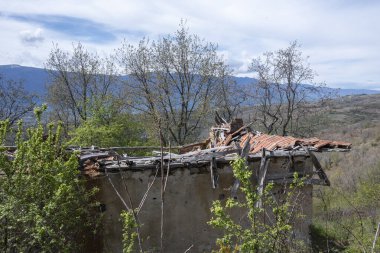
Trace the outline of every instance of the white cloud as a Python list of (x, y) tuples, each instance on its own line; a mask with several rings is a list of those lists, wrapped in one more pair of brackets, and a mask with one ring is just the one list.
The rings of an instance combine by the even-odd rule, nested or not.
[[(79, 5), (77, 0), (58, 1), (40, 0), (29, 1), (15, 0), (11, 1), (0, 1), (0, 9), (3, 13), (0, 17), (0, 52), (4, 57), (0, 61), (23, 59), (15, 56), (25, 51), (25, 43), (21, 43), (20, 35), (24, 42), (39, 42), (41, 46), (30, 51), (31, 57), (43, 62), (51, 47), (51, 41), (57, 42), (65, 49), (71, 49), (71, 42), (77, 41), (78, 37), (42, 27), (43, 31), (38, 32), (35, 25), (8, 19), (6, 13), (25, 15), (54, 15), (80, 18), (101, 24), (114, 31), (117, 41), (110, 41), (106, 43), (98, 43), (91, 41), (84, 44), (94, 50), (107, 53), (120, 46), (122, 37), (133, 43), (145, 35), (154, 39), (160, 35), (174, 32), (182, 18), (187, 20), (191, 32), (195, 33), (209, 41), (218, 43), (223, 54), (239, 75), (244, 75), (251, 59), (264, 52), (286, 47), (290, 41), (298, 40), (302, 45), (305, 55), (309, 55), (312, 66), (319, 74), (318, 80), (326, 81), (328, 85), (338, 86), (347, 83), (362, 83), (374, 88), (379, 88), (380, 76), (378, 69), (380, 65), (380, 14), (380, 1), (352, 1), (336, 0), (326, 1), (238, 0), (205, 1), (201, 0), (184, 1), (168, 0), (164, 1), (154, 0), (143, 1), (139, 0), (91, 0)], [(27, 31), (22, 34), (18, 31)]]
[(35, 30), (25, 30), (20, 32), (20, 36), (22, 43), (23, 43), (28, 46), (36, 46), (40, 44), (40, 43), (44, 41), (43, 32), (44, 31), (40, 28), (36, 28)]

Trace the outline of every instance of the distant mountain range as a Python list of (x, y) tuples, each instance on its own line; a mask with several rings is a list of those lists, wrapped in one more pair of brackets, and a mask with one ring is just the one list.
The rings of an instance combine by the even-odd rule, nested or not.
[(26, 90), (27, 90), (41, 96), (45, 95), (49, 81), (48, 73), (44, 69), (40, 68), (28, 67), (17, 65), (0, 65), (0, 75), (5, 79), (11, 79), (15, 81), (22, 81)]
[[(6, 79), (11, 79), (17, 81), (23, 81), (25, 89), (38, 95), (42, 97), (46, 94), (47, 87), (50, 83), (48, 73), (44, 69), (40, 68), (28, 67), (17, 65), (0, 65), (0, 76)], [(360, 89), (342, 89), (326, 88), (337, 92), (341, 96), (351, 95), (368, 94), (376, 94), (380, 93), (380, 91), (376, 90)], [(256, 79), (247, 77), (234, 77), (235, 80), (238, 86), (245, 87), (257, 81)]]

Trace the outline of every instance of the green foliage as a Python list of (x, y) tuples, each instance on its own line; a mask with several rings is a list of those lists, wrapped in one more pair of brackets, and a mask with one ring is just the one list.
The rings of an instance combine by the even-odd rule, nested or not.
[[(326, 211), (326, 215), (327, 221), (318, 217), (314, 220), (313, 227), (311, 231), (312, 243), (314, 252), (371, 252), (373, 242), (377, 226), (376, 218), (362, 215), (362, 213), (357, 213), (347, 210), (335, 209)], [(379, 252), (380, 248), (380, 243), (377, 242), (374, 252)], [(345, 212), (351, 212), (346, 214)]]
[(377, 182), (373, 182), (373, 180), (370, 180), (362, 182), (358, 185), (358, 189), (354, 200), (355, 202), (363, 207), (376, 208), (379, 206), (380, 202), (380, 184)]
[[(369, 252), (371, 251), (375, 233), (380, 217), (378, 210), (380, 199), (379, 201), (380, 189), (379, 184), (374, 182), (375, 177), (374, 176), (369, 180), (364, 180), (358, 183), (356, 187), (356, 192), (342, 191), (336, 187), (322, 191), (315, 201), (314, 207), (316, 211), (316, 214), (313, 222), (314, 230), (312, 230), (313, 246), (317, 253), (321, 251), (338, 252)], [(375, 248), (375, 252), (380, 251), (380, 242), (378, 241)]]
[[(353, 142), (354, 147), (351, 152), (344, 154), (336, 153), (331, 155), (327, 163), (329, 166), (329, 176), (332, 183), (331, 187), (322, 187), (316, 191), (313, 202), (314, 208), (313, 226), (319, 229), (311, 232), (319, 231), (316, 235), (312, 233), (312, 238), (321, 235), (325, 235), (322, 240), (313, 240), (313, 248), (319, 248), (319, 251), (342, 252), (371, 252), (377, 225), (380, 220), (380, 164), (378, 156), (379, 148), (370, 145), (377, 136), (379, 130), (378, 126), (367, 129), (359, 127), (354, 138), (349, 139)], [(379, 252), (380, 248), (380, 241), (378, 240), (375, 248), (375, 252)], [(349, 130), (346, 132), (352, 134), (353, 130)], [(341, 137), (336, 137), (336, 139), (344, 139)]]
[(129, 253), (133, 252), (134, 247), (137, 236), (137, 232), (135, 232), (136, 229), (138, 225), (137, 224), (132, 212), (128, 211), (122, 211), (121, 215), (123, 226), (123, 253)]
[(153, 142), (147, 137), (146, 128), (137, 117), (137, 116), (121, 110), (123, 102), (119, 99), (111, 96), (107, 96), (101, 100), (95, 100), (91, 108), (91, 113), (86, 121), (82, 121), (79, 127), (70, 132), (71, 138), (68, 143), (69, 145), (88, 146), (110, 147), (115, 146), (137, 146), (153, 144)]
[[(23, 140), (22, 123), (19, 123), (16, 140), (17, 150), (13, 155), (9, 155), (5, 152), (0, 152), (0, 167), (4, 174), (0, 176), (0, 252), (78, 252), (85, 241), (89, 231), (96, 229), (96, 219), (91, 213), (93, 205), (90, 200), (96, 190), (86, 190), (83, 180), (79, 178), (78, 163), (75, 153), (66, 158), (60, 143), (61, 126), (51, 124), (47, 125), (47, 135), (44, 135), (44, 129), (40, 121), (41, 115), (47, 106), (35, 109), (38, 125), (27, 129), (27, 137)], [(3, 142), (8, 132), (8, 122), (1, 122), (0, 129), (0, 142)]]
[(347, 246), (345, 241), (342, 241), (337, 238), (333, 233), (329, 233), (329, 231), (326, 231), (324, 227), (320, 223), (319, 225), (313, 224), (310, 228), (312, 247), (313, 252), (329, 252), (333, 253), (338, 252), (343, 252), (346, 247)]
[[(270, 184), (266, 185), (261, 195), (257, 192), (252, 182), (252, 171), (249, 170), (244, 159), (240, 158), (231, 163), (234, 175), (240, 182), (240, 188), (245, 197), (245, 201), (238, 201), (237, 199), (229, 198), (223, 203), (218, 200), (213, 202), (211, 210), (213, 216), (209, 222), (210, 225), (223, 231), (223, 236), (216, 241), (219, 248), (218, 252), (294, 252), (300, 250), (301, 242), (291, 240), (294, 218), (298, 216), (293, 211), (297, 200), (294, 195), (302, 184), (302, 182), (295, 173), (294, 181), (285, 191), (284, 195), (277, 198), (270, 193), (276, 185)], [(232, 217), (233, 208), (247, 213), (247, 217), (236, 222)], [(265, 222), (265, 216), (274, 218), (271, 223)], [(256, 204), (261, 201), (264, 208)]]
[(78, 128), (71, 132), (71, 139), (68, 143), (72, 145), (89, 146), (93, 145), (101, 147), (122, 146), (132, 146), (147, 145), (148, 140), (145, 133), (143, 124), (139, 122), (131, 115), (127, 113), (121, 113), (117, 115), (108, 115), (105, 108), (98, 108), (98, 111), (89, 119), (81, 124)]
[[(331, 182), (331, 187), (315, 187), (313, 203), (313, 227), (312, 232), (314, 252), (371, 252), (378, 222), (380, 222), (380, 147), (379, 143), (380, 129), (379, 119), (380, 113), (380, 104), (379, 95), (356, 95), (343, 97), (333, 102), (329, 116), (331, 120), (318, 135), (327, 139), (348, 141), (352, 143), (352, 151), (345, 153), (337, 152), (324, 156), (324, 167), (328, 169), (328, 175)], [(374, 252), (380, 252), (380, 243), (378, 239)]]

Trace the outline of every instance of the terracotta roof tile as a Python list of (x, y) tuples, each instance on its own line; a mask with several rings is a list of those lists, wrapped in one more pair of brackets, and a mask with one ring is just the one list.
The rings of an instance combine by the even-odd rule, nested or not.
[[(289, 136), (267, 135), (269, 134), (257, 133), (250, 132), (241, 135), (239, 144), (242, 148), (249, 137), (250, 137), (250, 145), (251, 143), (250, 153), (254, 154), (260, 152), (264, 148), (271, 151), (279, 149), (288, 150), (292, 149), (298, 146), (303, 146), (312, 147), (318, 150), (325, 148), (336, 148), (351, 149), (351, 143), (338, 141), (322, 140), (314, 137), (312, 138), (297, 138)], [(231, 133), (226, 139), (218, 144), (221, 145), (229, 145), (233, 137)], [(238, 136), (238, 133), (234, 131), (233, 135)]]

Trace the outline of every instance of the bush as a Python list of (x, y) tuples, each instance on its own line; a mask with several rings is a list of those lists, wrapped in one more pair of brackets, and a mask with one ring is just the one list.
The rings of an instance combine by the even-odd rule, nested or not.
[(137, 237), (137, 232), (134, 232), (138, 225), (133, 215), (132, 211), (122, 211), (121, 216), (122, 221), (123, 225), (123, 240), (122, 238), (123, 244), (123, 253), (129, 253), (133, 252), (135, 244), (135, 241)]
[[(220, 253), (235, 252), (303, 252), (304, 246), (300, 240), (292, 239), (293, 226), (295, 219), (300, 214), (294, 213), (297, 200), (295, 193), (302, 184), (296, 173), (294, 178), (294, 182), (284, 189), (284, 194), (280, 200), (275, 198), (271, 192), (273, 188), (274, 184), (267, 184), (264, 189), (262, 194), (257, 193), (252, 181), (252, 171), (249, 170), (244, 159), (240, 158), (232, 162), (232, 168), (236, 179), (240, 181), (240, 188), (245, 197), (245, 201), (239, 201), (233, 198), (228, 198), (224, 203), (218, 200), (214, 201), (211, 209), (212, 217), (208, 224), (223, 231), (223, 236), (216, 241)], [(242, 217), (238, 222), (234, 220), (231, 214), (233, 209), (239, 209), (246, 213), (246, 217)], [(273, 218), (271, 223), (263, 221), (263, 216), (269, 216)], [(264, 208), (256, 204), (260, 201), (262, 201)]]
[[(16, 140), (17, 151), (11, 156), (4, 151), (0, 153), (0, 167), (4, 174), (0, 176), (0, 252), (79, 252), (87, 238), (88, 231), (96, 231), (96, 219), (91, 211), (94, 205), (90, 200), (96, 190), (86, 190), (84, 182), (79, 175), (77, 158), (75, 154), (66, 156), (60, 144), (60, 125), (56, 126), (50, 123), (47, 128), (48, 134), (44, 136), (44, 129), (40, 120), (41, 115), (47, 106), (35, 110), (38, 123), (36, 127), (32, 127), (27, 130), (26, 139), (22, 138), (22, 123), (19, 123)], [(0, 122), (0, 142), (2, 143), (9, 132), (7, 122)]]
[[(68, 142), (69, 145), (88, 147), (93, 145), (104, 148), (111, 147), (124, 147), (147, 146), (157, 144), (150, 138), (148, 138), (142, 124), (136, 121), (129, 115), (119, 115), (121, 116), (108, 123), (102, 122), (95, 118), (90, 119), (84, 122), (77, 128), (70, 133), (71, 138)], [(133, 156), (151, 155), (151, 152), (144, 150), (128, 150), (128, 155)]]

